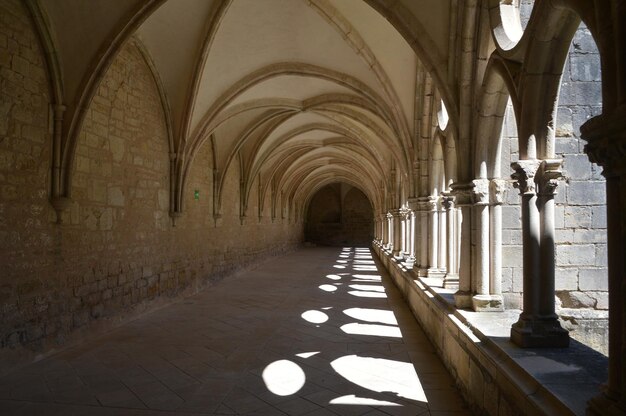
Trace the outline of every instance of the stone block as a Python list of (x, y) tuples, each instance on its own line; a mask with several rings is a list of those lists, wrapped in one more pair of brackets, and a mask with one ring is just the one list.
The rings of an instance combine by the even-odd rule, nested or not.
[(605, 229), (574, 229), (574, 237), (572, 241), (575, 243), (606, 243), (607, 238), (607, 234)]
[(590, 207), (582, 206), (563, 206), (564, 216), (564, 228), (587, 228), (591, 227), (592, 219), (592, 211)]
[(595, 263), (594, 265), (598, 267), (608, 267), (608, 258), (607, 245), (605, 244), (598, 244), (595, 246), (596, 254), (595, 259)]
[(521, 208), (518, 206), (510, 206), (506, 205), (502, 207), (502, 229), (521, 229)]
[[(578, 154), (579, 152), (579, 139), (575, 137), (559, 137), (557, 136), (555, 140), (555, 151), (557, 155)], [(572, 131), (576, 134), (577, 130), (572, 127)]]
[(502, 267), (522, 267), (522, 246), (503, 246), (502, 249)]
[(601, 81), (601, 72), (599, 56), (595, 54), (586, 55), (580, 54), (571, 55), (569, 59), (570, 65), (570, 76), (572, 81), (576, 81), (591, 82), (595, 81), (597, 82)]
[[(592, 36), (590, 31), (586, 28), (580, 27), (575, 33), (574, 37), (572, 41), (572, 47), (569, 53), (576, 54), (599, 54), (598, 49), (596, 44)], [(599, 58), (594, 58), (597, 59), (599, 62)]]
[(582, 266), (594, 264), (595, 260), (595, 245), (583, 244), (585, 245), (556, 245), (556, 261), (558, 266)]
[(120, 187), (109, 187), (108, 190), (108, 204), (111, 205), (121, 207), (125, 205), (125, 199), (123, 191)]
[(566, 189), (567, 195), (567, 203), (574, 205), (602, 205), (606, 203), (605, 192), (605, 188), (602, 184), (591, 182), (570, 181)]
[(556, 123), (556, 128), (555, 133), (556, 137), (573, 137), (573, 113), (571, 108), (567, 107), (559, 106), (558, 109)]
[(587, 268), (579, 270), (579, 289), (582, 291), (608, 291), (608, 270), (601, 268)]
[(591, 228), (602, 229), (607, 227), (607, 210), (606, 206), (595, 206), (591, 208), (592, 219)]
[(597, 302), (594, 298), (583, 292), (575, 291), (557, 291), (556, 293), (562, 304), (562, 307), (567, 308), (595, 308)]
[(592, 172), (591, 163), (586, 155), (582, 154), (578, 154), (574, 155), (564, 155), (563, 166), (563, 175), (574, 180), (589, 180), (592, 176)]
[(578, 288), (578, 268), (556, 268), (555, 281), (555, 287), (557, 291), (568, 290), (566, 291), (577, 290)]

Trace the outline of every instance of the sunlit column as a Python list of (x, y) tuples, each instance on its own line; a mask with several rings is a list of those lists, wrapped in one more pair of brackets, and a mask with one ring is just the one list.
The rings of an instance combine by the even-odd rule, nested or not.
[(591, 161), (603, 167), (602, 173), (606, 180), (607, 234), (609, 296), (609, 312), (608, 379), (605, 390), (589, 402), (587, 414), (597, 416), (612, 414), (626, 414), (626, 260), (626, 110), (623, 106), (621, 110), (595, 117), (585, 123), (581, 128), (582, 138), (588, 142), (584, 149)]
[(447, 269), (447, 219), (445, 209), (443, 203), (444, 196), (440, 196), (437, 209), (438, 209), (437, 214), (439, 218), (439, 240), (438, 257), (438, 261), (437, 268), (441, 271), (439, 272), (445, 273)]
[(402, 258), (402, 232), (401, 228), (402, 224), (402, 214), (400, 209), (395, 209), (390, 211), (392, 218), (393, 238), (393, 242), (392, 255), (397, 258)]
[(419, 272), (420, 276), (426, 275), (428, 267), (428, 254), (429, 242), (428, 233), (429, 203), (430, 197), (418, 197), (419, 202), (420, 230), (417, 238), (418, 238), (420, 250), (419, 255)]
[(490, 294), (494, 305), (499, 301), (503, 310), (502, 289), (502, 205), (505, 199), (506, 185), (506, 181), (499, 179), (493, 179), (490, 184), (490, 229)]
[(410, 219), (409, 231), (410, 253), (406, 263), (408, 268), (413, 268), (418, 261), (417, 261), (419, 246), (418, 238), (419, 238), (420, 215), (419, 208), (419, 203), (417, 198), (409, 198), (408, 204)]
[(472, 288), (474, 293), (472, 300), (472, 306), (474, 310), (479, 311), (484, 309), (488, 309), (490, 300), (489, 293), (489, 212), (489, 180), (485, 179), (477, 179), (472, 182), (474, 186), (472, 195), (473, 199), (473, 204), (474, 218), (476, 222), (475, 232), (474, 271)]
[(457, 253), (457, 266), (459, 277), (459, 288), (454, 295), (455, 301), (456, 308), (467, 308), (472, 306), (471, 279), (470, 269), (471, 267), (470, 255), (471, 251), (471, 225), (469, 220), (471, 213), (471, 197), (473, 185), (470, 183), (456, 183), (451, 185), (452, 193), (455, 197), (457, 209), (456, 213), (457, 219), (457, 236), (458, 240)]
[(428, 235), (429, 241), (429, 254), (428, 271), (427, 273), (429, 277), (441, 277), (441, 272), (438, 266), (439, 256), (439, 235), (440, 231), (439, 222), (439, 217), (438, 196), (431, 196), (428, 201), (427, 204), (429, 216), (429, 231)]
[(455, 202), (455, 197), (450, 195), (446, 195), (443, 201), (443, 205), (447, 219), (447, 271), (443, 283), (445, 288), (458, 287), (459, 281), (458, 271), (455, 266), (456, 262), (456, 252), (457, 248), (456, 233)]
[[(541, 241), (542, 239), (541, 220), (536, 191), (535, 176), (540, 165), (540, 160), (522, 160), (511, 164), (515, 172), (512, 176), (515, 181), (515, 185), (520, 191), (521, 197), (523, 248), (523, 310), (517, 322), (511, 328), (511, 340), (518, 345), (524, 347), (566, 347), (569, 343), (568, 333), (560, 325), (558, 320), (543, 316), (542, 300), (545, 301), (545, 296), (542, 292), (546, 284), (542, 280), (552, 277), (554, 280), (554, 270), (547, 277), (542, 267)], [(545, 200), (542, 200), (542, 213), (545, 213)], [(549, 244), (544, 249), (550, 250)]]

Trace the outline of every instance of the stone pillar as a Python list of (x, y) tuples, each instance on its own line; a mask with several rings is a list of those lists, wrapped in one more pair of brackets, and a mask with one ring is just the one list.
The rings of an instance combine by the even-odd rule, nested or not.
[(429, 242), (429, 252), (427, 273), (428, 277), (442, 277), (442, 273), (438, 267), (439, 253), (439, 218), (438, 197), (434, 196), (430, 196), (426, 205), (428, 210), (429, 224), (428, 236)]
[(471, 198), (473, 185), (470, 183), (454, 183), (451, 187), (456, 201), (457, 211), (457, 234), (458, 238), (457, 259), (457, 268), (459, 276), (459, 288), (454, 295), (456, 308), (469, 308), (472, 304), (471, 279), (471, 275), (470, 271), (471, 265), (470, 255), (471, 251), (471, 225), (470, 221), (471, 213)]
[(430, 197), (419, 197), (419, 204), (420, 229), (418, 237), (420, 249), (419, 256), (419, 276), (426, 276), (428, 268), (428, 247), (429, 249), (428, 229), (429, 203)]
[(455, 197), (448, 194), (446, 194), (442, 204), (446, 213), (447, 221), (447, 269), (443, 284), (444, 288), (458, 288), (459, 284), (458, 268), (456, 266), (456, 253), (458, 245), (457, 240), (456, 226), (457, 227), (455, 203)]
[(437, 267), (441, 273), (446, 273), (447, 269), (447, 236), (447, 219), (446, 212), (443, 203), (444, 196), (440, 196), (438, 206), (439, 228), (439, 237), (438, 260)]
[(419, 207), (417, 198), (410, 198), (408, 201), (408, 214), (410, 218), (409, 227), (409, 243), (410, 247), (409, 252), (409, 256), (407, 259), (406, 264), (407, 268), (411, 269), (417, 264), (418, 250), (419, 245), (418, 240), (419, 234), (419, 226), (420, 220), (418, 211)]
[(591, 161), (603, 167), (603, 175), (606, 179), (607, 211), (607, 233), (609, 296), (609, 375), (604, 391), (588, 403), (587, 414), (595, 416), (606, 415), (626, 415), (626, 272), (625, 268), (626, 248), (626, 108), (623, 107), (612, 113), (600, 115), (589, 120), (581, 128), (582, 138), (588, 142), (584, 149)]
[(474, 310), (479, 311), (488, 308), (490, 300), (489, 273), (489, 180), (485, 179), (472, 180), (473, 188), (472, 197), (474, 217), (476, 222), (475, 234), (475, 249), (473, 253), (474, 274), (472, 288), (474, 294), (472, 298), (472, 306)]
[(389, 218), (389, 214), (387, 213), (383, 214), (381, 220), (382, 220), (383, 230), (383, 248), (385, 249), (389, 249), (391, 243), (390, 236)]
[(491, 307), (495, 310), (499, 311), (504, 310), (504, 305), (502, 295), (502, 205), (505, 199), (506, 187), (506, 181), (499, 179), (493, 179), (490, 183), (490, 224), (489, 228), (490, 232), (490, 287)]
[(403, 241), (402, 256), (404, 259), (408, 259), (410, 255), (410, 211), (407, 209), (402, 209), (402, 225)]
[(554, 304), (554, 289), (551, 294), (543, 293), (550, 285), (541, 281), (551, 277), (554, 281), (554, 269), (547, 277), (542, 266), (542, 258), (541, 249), (554, 251), (554, 239), (549, 245), (545, 239), (546, 246), (542, 248), (541, 227), (542, 223), (538, 206), (536, 187), (534, 180), (541, 163), (537, 160), (522, 160), (511, 164), (515, 172), (511, 177), (516, 181), (515, 186), (520, 190), (522, 218), (523, 250), (523, 310), (517, 322), (511, 328), (511, 340), (520, 347), (565, 347), (569, 345), (569, 339), (568, 332), (561, 327), (556, 315), (543, 315), (546, 300), (550, 295)]
[(399, 209), (390, 210), (391, 216), (393, 232), (392, 239), (393, 242), (392, 255), (397, 258), (402, 258), (402, 211)]

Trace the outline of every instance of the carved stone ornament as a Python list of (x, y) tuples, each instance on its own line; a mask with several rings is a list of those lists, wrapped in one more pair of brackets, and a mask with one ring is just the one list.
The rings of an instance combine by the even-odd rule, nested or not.
[(472, 181), (473, 188), (472, 189), (472, 202), (476, 205), (485, 205), (489, 204), (489, 179), (477, 179)]
[(560, 168), (561, 166), (562, 160), (558, 159), (551, 159), (549, 160), (544, 160), (541, 164), (535, 176), (535, 181), (538, 187), (538, 194), (545, 196), (554, 196), (560, 180), (563, 176)]
[(603, 167), (603, 176), (610, 177), (626, 173), (626, 105), (623, 105), (609, 114), (603, 114), (592, 118), (581, 126), (582, 139), (588, 142), (585, 146), (584, 150), (589, 157), (590, 161)]
[(472, 204), (472, 193), (473, 185), (470, 183), (453, 183), (451, 186), (451, 194), (455, 196), (456, 202), (455, 200), (457, 206), (466, 206)]
[(534, 160), (522, 160), (512, 163), (511, 166), (514, 172), (511, 176), (514, 181), (514, 187), (519, 189), (521, 195), (530, 195), (536, 193), (536, 186), (534, 181), (534, 177), (540, 165), (541, 161), (532, 159)]
[(490, 203), (493, 205), (499, 205), (503, 204), (506, 198), (507, 188), (507, 181), (500, 179), (492, 179), (490, 182)]

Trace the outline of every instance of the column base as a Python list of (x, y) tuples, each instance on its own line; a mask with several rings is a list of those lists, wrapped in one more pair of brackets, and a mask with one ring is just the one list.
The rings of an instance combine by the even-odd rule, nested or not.
[(408, 256), (405, 262), (405, 267), (410, 270), (413, 269), (416, 260), (415, 257), (411, 256)]
[(418, 278), (419, 277), (427, 277), (427, 269), (423, 267), (420, 266), (417, 271)]
[(458, 289), (459, 285), (459, 278), (458, 274), (455, 274), (449, 273), (445, 275), (443, 283), (443, 287), (447, 289), (454, 289), (454, 288)]
[(611, 397), (605, 393), (603, 393), (593, 398), (588, 402), (588, 406), (586, 410), (586, 416), (626, 416), (626, 404), (620, 404), (618, 399)]
[(392, 254), (395, 259), (400, 261), (404, 259), (404, 256), (402, 252), (397, 250), (394, 250), (392, 253)]
[(512, 325), (511, 332), (511, 341), (520, 347), (525, 348), (539, 348), (544, 347), (565, 348), (569, 346), (569, 335), (568, 331), (562, 328), (557, 318), (543, 319), (524, 319), (520, 317), (519, 321)]
[(470, 308), (472, 305), (472, 294), (468, 291), (464, 291), (458, 290), (454, 295), (455, 302), (455, 306), (460, 309), (465, 308)]
[(428, 268), (426, 272), (426, 277), (431, 278), (442, 278), (444, 277), (446, 273), (445, 269), (443, 270), (435, 268)]
[(477, 312), (500, 312), (504, 311), (503, 298), (501, 295), (474, 295), (472, 298), (472, 309)]

